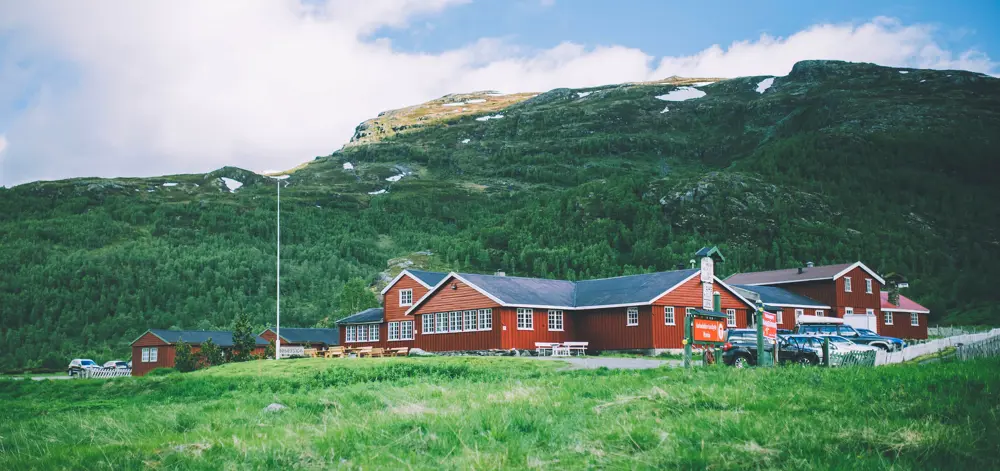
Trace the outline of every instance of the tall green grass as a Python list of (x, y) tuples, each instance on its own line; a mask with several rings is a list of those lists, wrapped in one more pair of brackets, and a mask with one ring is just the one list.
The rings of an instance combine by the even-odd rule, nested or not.
[[(519, 359), (437, 358), (433, 359), (377, 359), (361, 361), (300, 360), (229, 365), (193, 373), (106, 381), (0, 382), (0, 469), (133, 468), (201, 469), (529, 469), (667, 469), (686, 468), (739, 469), (990, 469), (999, 455), (1000, 361), (837, 369), (797, 368), (737, 370), (723, 368), (626, 371), (600, 370), (557, 372), (557, 363)], [(265, 406), (276, 402), (288, 407), (280, 412), (264, 412)]]

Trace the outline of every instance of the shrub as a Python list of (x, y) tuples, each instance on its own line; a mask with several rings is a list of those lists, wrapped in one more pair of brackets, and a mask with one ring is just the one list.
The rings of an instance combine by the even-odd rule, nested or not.
[(197, 367), (198, 358), (192, 353), (191, 346), (181, 339), (176, 346), (176, 352), (175, 365), (177, 370), (181, 372), (187, 372), (194, 371)]
[(147, 376), (165, 376), (177, 373), (179, 371), (175, 368), (157, 368), (149, 372)]

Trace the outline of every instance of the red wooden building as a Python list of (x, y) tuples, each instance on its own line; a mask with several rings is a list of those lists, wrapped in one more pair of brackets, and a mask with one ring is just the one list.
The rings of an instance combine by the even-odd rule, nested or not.
[[(142, 376), (157, 368), (171, 368), (175, 366), (176, 345), (182, 340), (191, 346), (192, 353), (196, 353), (200, 350), (203, 343), (210, 339), (224, 351), (230, 354), (233, 347), (232, 332), (228, 331), (179, 331), (160, 329), (151, 329), (131, 343), (132, 351), (132, 376)], [(262, 338), (258, 336), (253, 354), (263, 354), (268, 342)]]
[[(338, 328), (298, 328), (284, 327), (280, 329), (281, 331), (281, 346), (301, 346), (307, 348), (324, 348), (340, 344)], [(276, 341), (277, 337), (276, 333), (274, 329), (269, 328), (258, 335), (270, 343)]]
[(832, 316), (832, 307), (823, 303), (777, 286), (730, 285), (748, 299), (755, 302), (759, 299), (765, 310), (776, 314), (779, 329), (793, 330), (797, 320), (802, 315), (821, 316)]
[(926, 339), (928, 335), (928, 319), (929, 309), (899, 294), (898, 305), (889, 302), (889, 293), (884, 291), (880, 293), (882, 313), (879, 317), (879, 328), (878, 332), (884, 335), (900, 338), (915, 339)]
[(682, 348), (684, 317), (692, 309), (712, 309), (712, 293), (720, 293), (722, 312), (726, 314), (732, 327), (746, 327), (754, 305), (714, 275), (714, 257), (722, 258), (706, 249), (701, 268), (582, 281), (558, 280), (461, 273), (437, 273), (405, 270), (382, 291), (385, 309), (370, 309), (338, 321), (341, 343), (347, 345), (394, 347), (407, 346), (433, 351), (508, 349), (535, 349), (535, 342), (586, 341), (592, 350), (653, 350)]

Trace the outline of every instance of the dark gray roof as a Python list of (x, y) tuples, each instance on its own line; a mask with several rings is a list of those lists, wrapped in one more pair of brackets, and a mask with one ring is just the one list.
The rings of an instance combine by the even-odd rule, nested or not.
[(421, 281), (432, 287), (435, 286), (444, 279), (447, 275), (447, 273), (433, 272), (428, 271), (412, 270), (406, 270), (411, 274), (416, 277)]
[(753, 292), (758, 294), (762, 302), (765, 306), (772, 305), (796, 305), (822, 307), (827, 306), (823, 303), (802, 295), (797, 294), (779, 287), (771, 286), (732, 285), (734, 287)]
[[(339, 329), (335, 327), (333, 328), (287, 328), (283, 327), (281, 330), (281, 338), (291, 343), (323, 343), (329, 345), (339, 345)], [(269, 329), (274, 331), (275, 329)]]
[[(163, 329), (151, 329), (148, 331), (170, 344), (175, 344), (181, 340), (189, 344), (196, 345), (202, 344), (210, 338), (217, 345), (221, 347), (233, 347), (232, 331), (179, 331)], [(268, 341), (258, 336), (256, 338), (256, 345), (260, 346), (264, 346), (268, 345)]]
[(728, 316), (722, 312), (700, 309), (694, 309), (693, 311), (695, 315), (706, 317), (721, 318), (727, 318)]
[(611, 278), (580, 281), (576, 283), (575, 307), (589, 306), (646, 303), (699, 271), (698, 268), (672, 271), (634, 275)]
[(460, 276), (507, 304), (526, 305), (561, 306), (569, 307), (574, 305), (574, 285), (572, 281), (475, 274), (464, 274)]
[(379, 323), (383, 321), (384, 317), (384, 312), (383, 308), (370, 308), (365, 310), (341, 319), (336, 322), (338, 324), (352, 324), (375, 323)]
[(799, 268), (735, 274), (725, 280), (727, 284), (748, 285), (764, 285), (822, 279), (831, 279), (842, 271), (850, 267), (853, 263), (808, 267), (800, 268), (804, 271), (799, 274)]

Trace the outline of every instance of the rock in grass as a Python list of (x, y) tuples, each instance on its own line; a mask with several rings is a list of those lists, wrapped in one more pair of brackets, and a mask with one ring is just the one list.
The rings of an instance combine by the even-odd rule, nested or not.
[(287, 408), (287, 407), (281, 404), (277, 403), (273, 403), (264, 408), (264, 412), (277, 412)]

